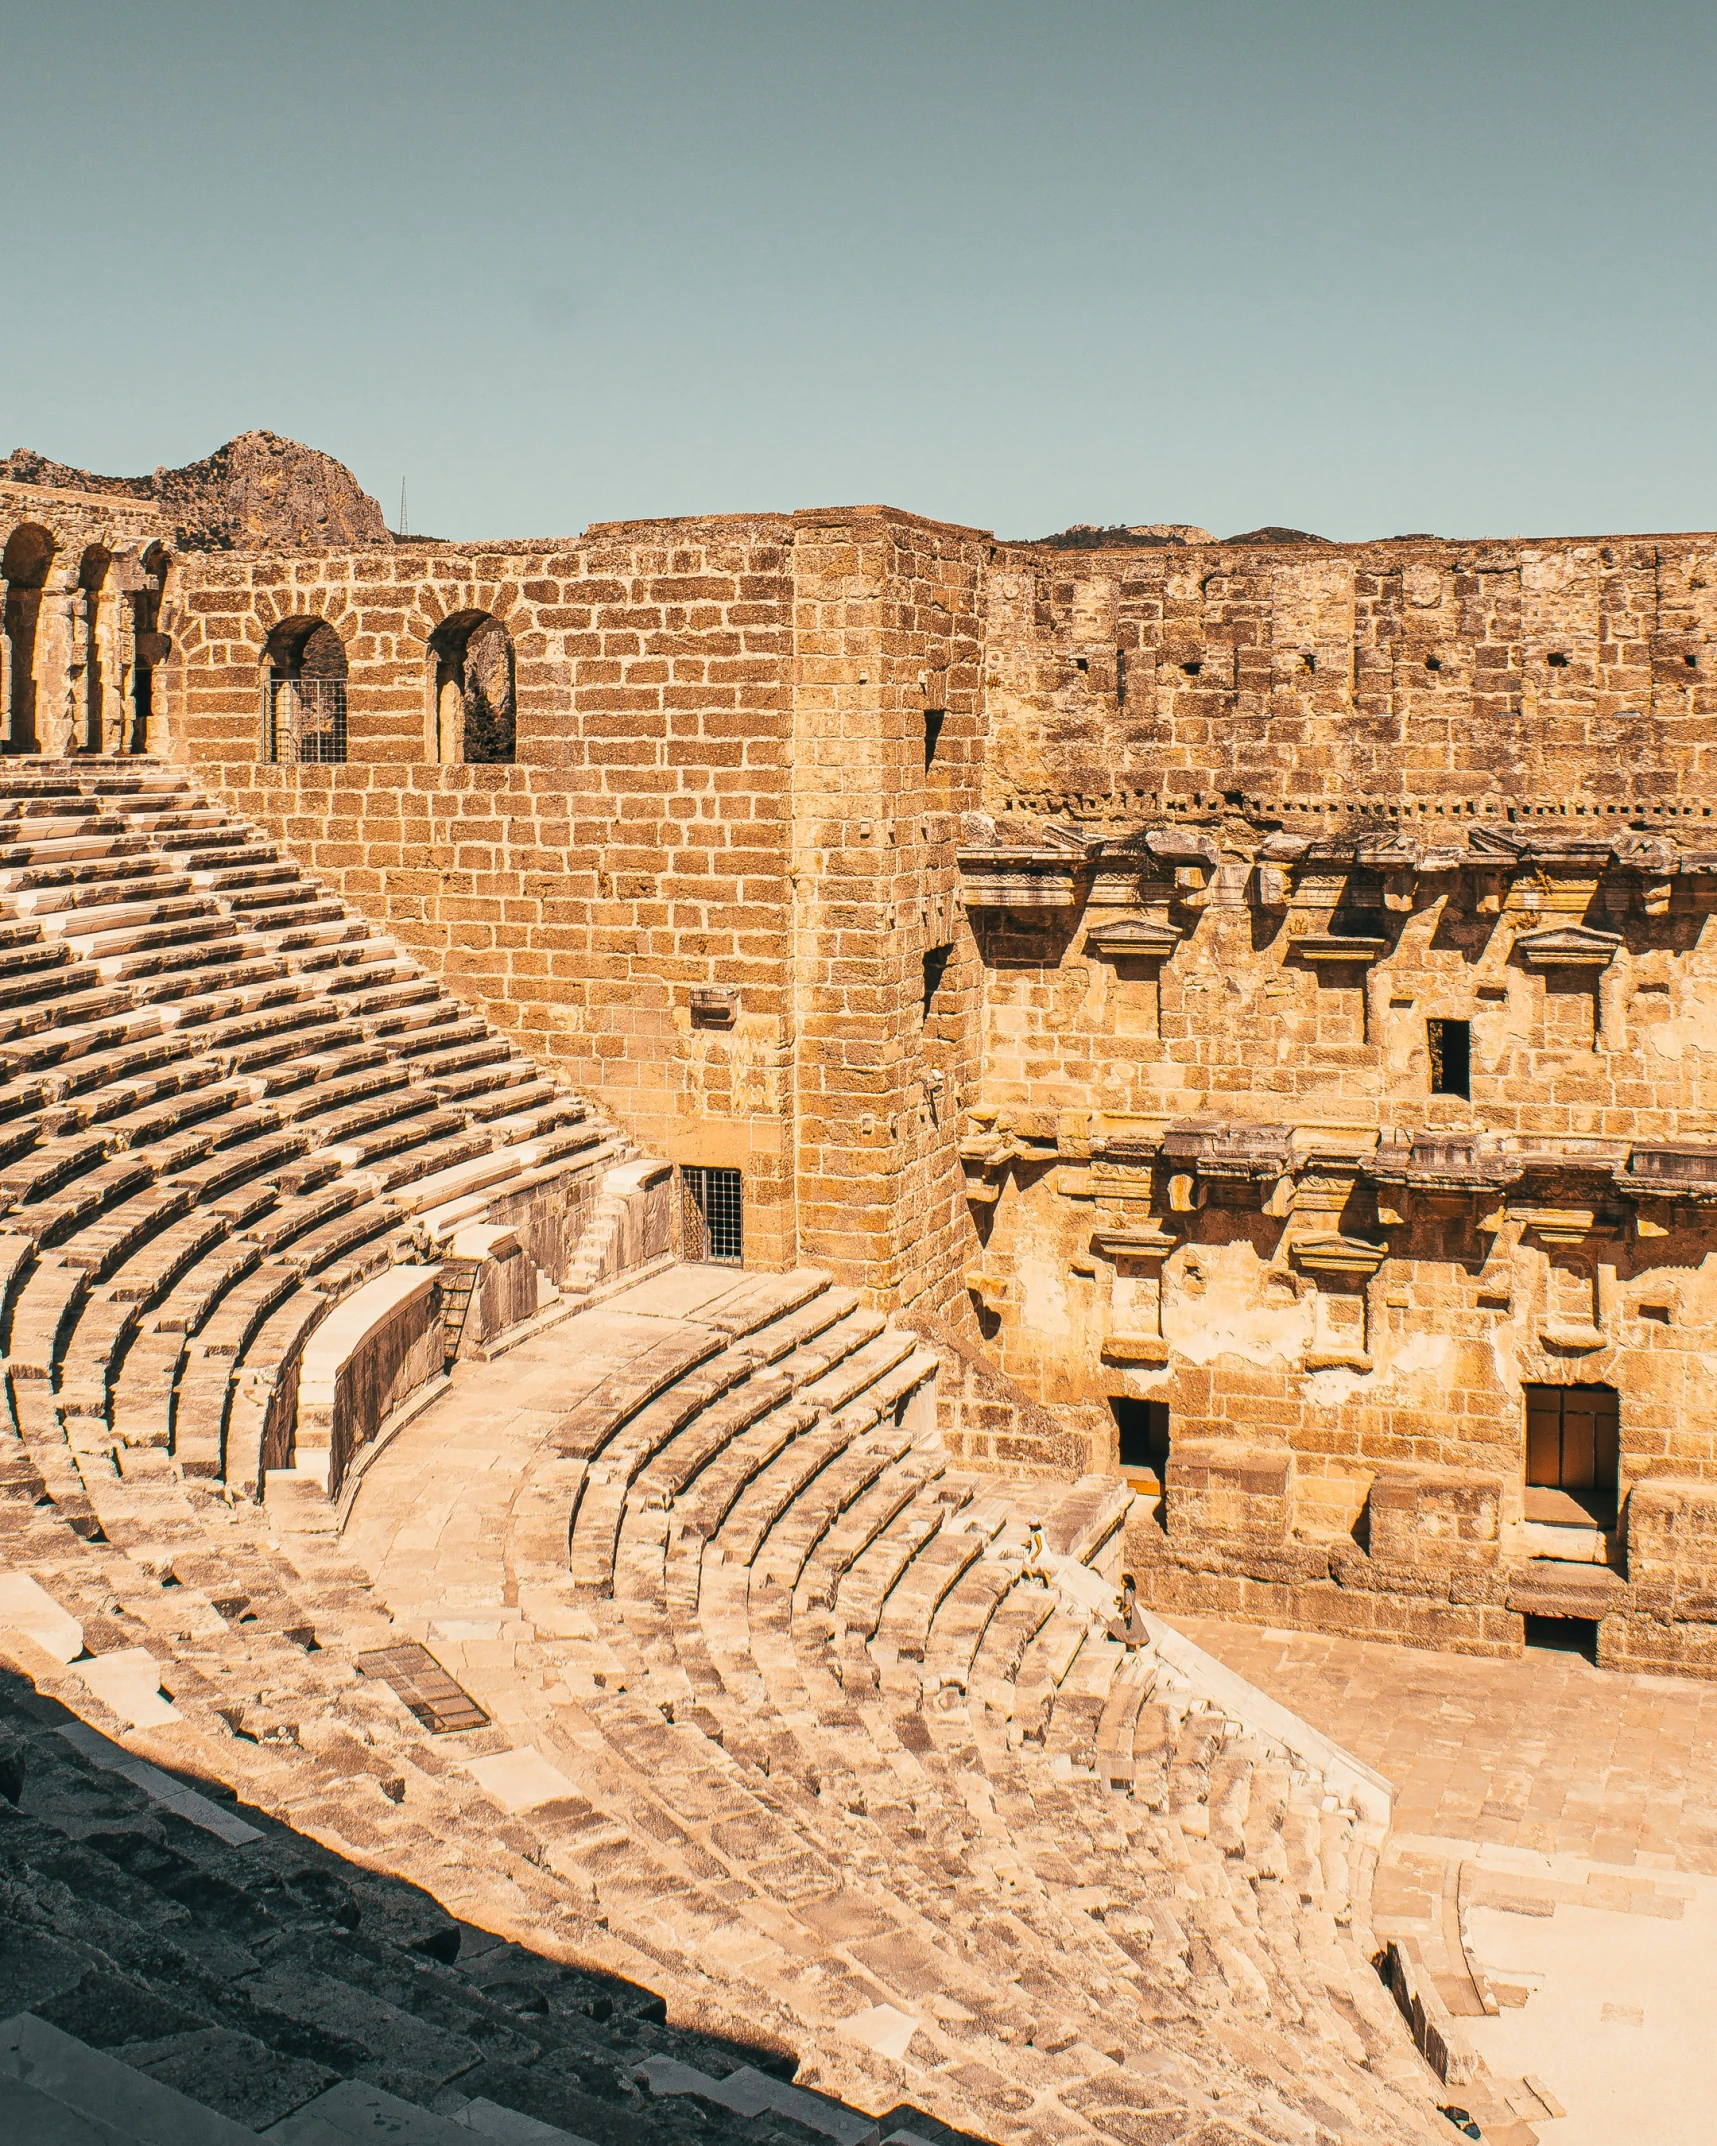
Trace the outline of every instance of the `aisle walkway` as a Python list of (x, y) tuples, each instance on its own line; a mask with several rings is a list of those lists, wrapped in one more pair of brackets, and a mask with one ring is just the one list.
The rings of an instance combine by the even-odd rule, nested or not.
[(474, 1644), (507, 1644), (526, 1635), (505, 1557), (509, 1521), (529, 1463), (563, 1415), (650, 1350), (743, 1285), (731, 1267), (679, 1265), (521, 1344), (497, 1363), (461, 1365), (450, 1390), (405, 1426), (370, 1467), (357, 1493), (344, 1534), (345, 1546), (374, 1580), (406, 1637)]

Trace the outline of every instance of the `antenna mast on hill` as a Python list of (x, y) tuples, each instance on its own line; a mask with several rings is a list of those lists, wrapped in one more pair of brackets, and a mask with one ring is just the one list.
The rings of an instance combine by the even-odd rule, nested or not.
[(400, 506), (397, 533), (403, 537), (408, 533), (407, 518), (407, 503), (406, 480), (402, 475), (400, 498)]

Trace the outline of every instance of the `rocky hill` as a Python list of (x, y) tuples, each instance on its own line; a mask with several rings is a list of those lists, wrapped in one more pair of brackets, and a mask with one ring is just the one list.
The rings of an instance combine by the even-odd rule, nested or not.
[(17, 449), (0, 464), (0, 480), (87, 492), (114, 493), (158, 503), (180, 548), (202, 550), (254, 550), (302, 544), (383, 545), (392, 542), (380, 507), (343, 464), (327, 454), (264, 430), (239, 434), (205, 459), (176, 469), (158, 468), (148, 477), (116, 478), (61, 464), (28, 449)]

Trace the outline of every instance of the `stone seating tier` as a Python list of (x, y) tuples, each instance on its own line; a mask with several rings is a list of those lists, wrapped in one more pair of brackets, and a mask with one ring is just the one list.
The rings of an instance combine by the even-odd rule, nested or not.
[[(13, 1423), (65, 1514), (92, 1527), (84, 1474), (146, 1472), (165, 1453), (175, 1468), (255, 1495), (296, 1457), (295, 1363), (329, 1310), (402, 1259), (435, 1259), (420, 1220), (462, 1165), (495, 1163), (467, 1222), (506, 1207), (537, 1279), (512, 1273), (506, 1307), (527, 1312), (604, 1272), (600, 1243), (571, 1274), (586, 1219), (614, 1237), (627, 1203), (598, 1215), (603, 1174), (628, 1160), (627, 1143), (246, 824), (204, 799), (180, 773), (151, 763), (33, 762), (0, 772), (0, 1335)], [(453, 1260), (473, 1304), (460, 1339), (479, 1348), (496, 1291)], [(353, 1434), (360, 1445), (379, 1427), (375, 1408)]]
[[(0, 1453), (0, 1653), (84, 1721), (184, 1780), (224, 1783), (271, 1824), (424, 1889), (458, 1923), (557, 1964), (652, 1991), (695, 2044), (624, 2048), (625, 2076), (537, 2031), (559, 1999), (522, 1999), (509, 2042), (475, 1997), (429, 1993), (389, 1960), (354, 1994), (292, 1995), (233, 1906), (193, 2005), (123, 1945), (79, 1966), (174, 1999), (179, 2023), (112, 2046), (242, 2122), (235, 2043), (297, 2002), (353, 2030), (283, 2125), (319, 2095), (377, 2090), (471, 2130), (528, 2118), (574, 2137), (735, 2136), (861, 2140), (910, 2097), (916, 2137), (1005, 2140), (1420, 2141), (1443, 2135), (1432, 2082), (1371, 1962), (1365, 1910), (1379, 1824), (1351, 1762), (1219, 1679), (1152, 1619), (1123, 1622), (1117, 1588), (1129, 1494), (1117, 1483), (1012, 1484), (953, 1468), (933, 1429), (938, 1354), (820, 1276), (657, 1265), (665, 1189), (580, 1105), (487, 1037), (434, 983), (344, 915), (269, 934), (233, 903), (279, 861), (166, 772), (33, 768), (0, 798), (0, 870), (88, 871), (3, 892), (7, 901), (75, 886), (93, 919), (202, 868), (209, 908), (69, 934), (1, 1015), (0, 1256), (12, 1440)], [(444, 1384), (421, 1378), (424, 1331), (388, 1323), (459, 1273), (514, 1321), (501, 1364), (461, 1345)], [(366, 1666), (415, 1641), (460, 1702), (452, 1726)], [(821, 2095), (784, 2109), (724, 2054), (737, 2040)], [(561, 1297), (522, 1322), (509, 1275), (535, 1244)], [(0, 2029), (52, 2054), (88, 2012)], [(178, 2036), (213, 2036), (236, 2060), (218, 2090)], [(31, 911), (0, 908), (12, 953), (49, 945)], [(334, 1504), (297, 1434), (316, 1425)], [(104, 898), (103, 859), (124, 864), (125, 903)], [(393, 1271), (418, 1259), (441, 1269), (430, 1291)]]

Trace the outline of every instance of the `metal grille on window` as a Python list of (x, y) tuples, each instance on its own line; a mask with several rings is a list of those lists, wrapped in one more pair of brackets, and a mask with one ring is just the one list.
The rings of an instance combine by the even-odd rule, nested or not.
[(687, 1167), (682, 1170), (684, 1256), (689, 1260), (740, 1265), (743, 1261), (743, 1209), (741, 1171), (735, 1169)]
[(266, 759), (276, 762), (345, 763), (347, 756), (347, 687), (344, 679), (268, 676), (263, 682)]

